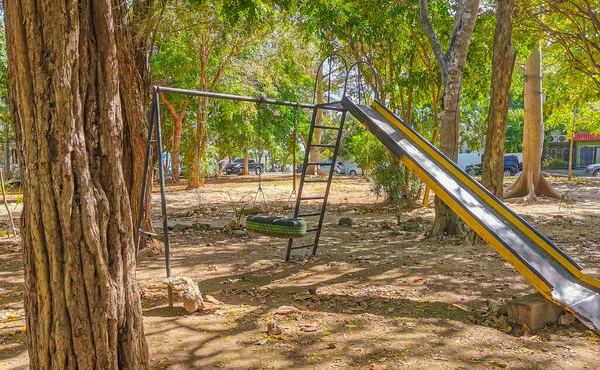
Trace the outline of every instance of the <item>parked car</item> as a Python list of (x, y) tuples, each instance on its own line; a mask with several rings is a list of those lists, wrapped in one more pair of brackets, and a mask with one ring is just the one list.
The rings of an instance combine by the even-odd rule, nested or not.
[(586, 174), (589, 174), (595, 177), (600, 177), (600, 163), (596, 164), (591, 164), (586, 167), (584, 171), (585, 171)]
[[(341, 161), (337, 161), (335, 166), (334, 169), (334, 173), (337, 174), (342, 174), (342, 175), (346, 174), (346, 170), (344, 165)], [(331, 161), (327, 161), (328, 165), (322, 165), (321, 164), (320, 169), (325, 172), (329, 174), (331, 166)]]
[(352, 176), (360, 175), (364, 175), (364, 170), (361, 168), (355, 163), (351, 161), (343, 161), (346, 174)]
[[(504, 157), (504, 176), (512, 176), (521, 171), (522, 167), (518, 160), (518, 157), (514, 155), (508, 155)], [(466, 165), (465, 170), (468, 174), (472, 175), (482, 175), (482, 170), (483, 162), (478, 164)]]
[[(234, 174), (241, 174), (244, 166), (244, 158), (237, 158), (225, 166), (225, 171), (227, 175)], [(258, 175), (264, 171), (263, 163), (258, 163), (253, 159), (248, 159), (248, 170), (251, 174), (253, 172)]]

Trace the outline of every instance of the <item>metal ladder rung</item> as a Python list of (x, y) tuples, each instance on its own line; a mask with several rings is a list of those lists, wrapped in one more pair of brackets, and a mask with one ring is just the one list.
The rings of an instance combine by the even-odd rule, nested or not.
[(298, 246), (292, 246), (292, 250), (308, 248), (316, 246), (315, 245), (315, 243), (311, 243), (311, 244), (302, 245)]
[(317, 212), (313, 213), (299, 214), (295, 217), (302, 217), (319, 216), (323, 214), (320, 212)]
[(162, 236), (162, 235), (155, 233), (145, 231), (141, 229), (138, 229), (138, 232), (143, 235), (153, 238), (161, 238)]
[(314, 232), (319, 230), (319, 228), (309, 228), (311, 229), (307, 229), (306, 232)]
[(149, 144), (153, 144), (157, 143), (157, 140), (153, 139), (154, 140), (149, 140), (148, 142)]
[(315, 128), (321, 129), (325, 129), (338, 130), (339, 132), (340, 128), (339, 127), (333, 126), (327, 126), (317, 125), (312, 126)]
[(335, 148), (336, 146), (337, 145), (325, 144), (312, 144), (309, 146), (313, 147), (326, 148)]
[(321, 200), (326, 198), (323, 196), (312, 196), (310, 197), (301, 197), (300, 200)]

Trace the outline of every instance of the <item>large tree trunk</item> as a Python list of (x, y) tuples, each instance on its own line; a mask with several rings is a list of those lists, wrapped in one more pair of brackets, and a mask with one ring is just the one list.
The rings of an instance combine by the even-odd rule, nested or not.
[(131, 205), (123, 165), (125, 128), (127, 109), (121, 99), (122, 85), (119, 80), (121, 69), (129, 70), (128, 59), (120, 59), (115, 8), (110, 0), (72, 1), (54, 2), (7, 0), (4, 4), (7, 39), (9, 100), (22, 171), (24, 203), (21, 220), (22, 225), (25, 285), (25, 303), (30, 369), (148, 369), (148, 351), (144, 335), (141, 304), (135, 276), (135, 254)]
[[(130, 10), (122, 0), (112, 0), (115, 22), (115, 36), (117, 48), (117, 56), (119, 63), (120, 93), (123, 112), (123, 123), (125, 128), (123, 146), (123, 171), (130, 199), (132, 214), (136, 221), (139, 213), (142, 190), (143, 171), (145, 159), (148, 124), (148, 103), (150, 99), (151, 84), (150, 77), (150, 60), (153, 44), (153, 31), (158, 21), (154, 13), (154, 0), (138, 1)], [(152, 181), (147, 182), (143, 210), (142, 229), (153, 232), (151, 205)], [(152, 243), (152, 239), (145, 237), (141, 237), (141, 247)], [(152, 166), (148, 170), (148, 176), (152, 180)]]
[(519, 178), (507, 192), (505, 198), (515, 198), (512, 202), (530, 203), (535, 201), (538, 196), (560, 197), (542, 175), (541, 168), (541, 160), (543, 148), (544, 128), (542, 113), (542, 87), (541, 64), (541, 53), (539, 44), (536, 44), (526, 61), (525, 72), (524, 113), (523, 154), (523, 170)]
[[(439, 40), (429, 21), (427, 0), (420, 0), (420, 16), (422, 26), (431, 44), (442, 75), (442, 84), (444, 93), (442, 99), (442, 110), (440, 116), (440, 150), (452, 160), (456, 162), (458, 157), (460, 108), (460, 93), (465, 65), (473, 31), (475, 26), (479, 4), (479, 0), (463, 0), (458, 2), (455, 18), (452, 38), (448, 52), (444, 54)], [(435, 211), (436, 215), (433, 227), (429, 234), (433, 236), (440, 236), (446, 234), (455, 234), (460, 232), (457, 215), (436, 196), (435, 201)]]
[(504, 165), (504, 146), (507, 116), (509, 105), (511, 80), (516, 56), (516, 52), (512, 45), (512, 28), (515, 5), (515, 0), (502, 0), (498, 2), (496, 13), (496, 24), (492, 64), (492, 71), (491, 94), (485, 149), (481, 182), (492, 194), (501, 199), (503, 195)]

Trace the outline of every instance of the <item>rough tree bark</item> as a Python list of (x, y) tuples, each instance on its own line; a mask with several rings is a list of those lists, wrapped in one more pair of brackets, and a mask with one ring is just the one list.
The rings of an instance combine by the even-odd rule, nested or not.
[[(159, 17), (155, 15), (156, 0), (139, 0), (131, 2), (122, 0), (112, 0), (115, 28), (115, 37), (117, 48), (117, 56), (120, 66), (119, 70), (121, 106), (123, 110), (123, 124), (125, 128), (123, 146), (123, 169), (130, 200), (132, 215), (136, 221), (139, 214), (146, 146), (149, 105), (151, 88), (150, 69), (150, 59), (154, 42), (154, 33)], [(152, 181), (148, 181), (143, 210), (142, 229), (153, 232), (154, 228), (152, 224), (151, 205)], [(140, 237), (142, 247), (153, 243), (152, 239), (145, 237)], [(152, 168), (148, 168), (148, 177), (152, 179)]]
[(526, 60), (525, 71), (524, 114), (523, 153), (523, 170), (520, 176), (503, 197), (507, 199), (512, 198), (511, 202), (528, 203), (534, 202), (538, 196), (560, 197), (542, 175), (541, 166), (541, 160), (543, 148), (544, 128), (542, 113), (542, 87), (541, 64), (541, 50), (537, 42), (531, 54)]
[[(430, 42), (440, 69), (442, 77), (442, 84), (444, 93), (442, 97), (442, 110), (440, 116), (440, 150), (452, 160), (456, 162), (458, 157), (460, 106), (460, 93), (465, 66), (472, 35), (476, 22), (479, 5), (479, 0), (459, 0), (456, 12), (452, 39), (447, 53), (443, 52), (440, 42), (430, 23), (428, 11), (427, 0), (420, 0), (420, 18), (424, 31)], [(455, 234), (460, 232), (458, 225), (458, 219), (455, 213), (436, 196), (435, 201), (435, 211), (436, 215), (433, 227), (429, 234), (431, 236), (440, 236), (444, 234)]]
[(172, 162), (172, 179), (173, 183), (178, 184), (180, 180), (179, 172), (180, 174), (180, 150), (183, 122), (187, 112), (187, 106), (190, 100), (183, 100), (179, 114), (174, 105), (164, 97), (164, 93), (159, 92), (161, 101), (167, 106), (174, 120), (173, 129), (172, 148), (171, 152)]
[(129, 69), (128, 60), (121, 60), (117, 32), (118, 12), (110, 0), (68, 1), (61, 2), (4, 0), (7, 41), (9, 102), (20, 159), (24, 200), (22, 218), (26, 324), (31, 369), (148, 369), (148, 350), (144, 335), (141, 304), (135, 276), (135, 254), (131, 207), (123, 165), (123, 147), (127, 129), (125, 125), (127, 110), (122, 99), (121, 69)]
[(496, 9), (496, 23), (492, 63), (491, 98), (487, 124), (488, 124), (482, 173), (481, 182), (492, 194), (501, 199), (503, 195), (504, 165), (504, 146), (506, 126), (509, 105), (511, 81), (516, 57), (516, 52), (512, 45), (512, 26), (516, 0), (499, 0)]

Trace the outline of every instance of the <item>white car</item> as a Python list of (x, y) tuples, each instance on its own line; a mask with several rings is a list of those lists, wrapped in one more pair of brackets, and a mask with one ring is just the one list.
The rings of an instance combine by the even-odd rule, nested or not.
[(348, 175), (354, 176), (359, 175), (364, 175), (364, 170), (357, 165), (356, 163), (349, 161), (343, 161), (347, 176)]

